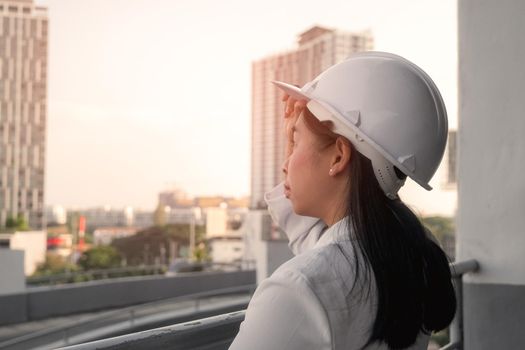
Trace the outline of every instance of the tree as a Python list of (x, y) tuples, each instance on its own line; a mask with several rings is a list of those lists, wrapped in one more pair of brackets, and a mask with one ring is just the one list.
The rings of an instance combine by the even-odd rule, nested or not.
[(208, 248), (204, 242), (200, 242), (195, 248), (193, 252), (193, 254), (192, 259), (197, 262), (206, 262), (211, 260), (211, 259)]
[(22, 231), (26, 231), (30, 229), (27, 223), (23, 214), (19, 213), (16, 218), (9, 216), (6, 220), (5, 225), (7, 229)]
[(444, 251), (452, 262), (455, 258), (455, 230), (454, 219), (449, 217), (435, 216), (428, 217), (422, 218), (423, 223), (433, 234), (439, 242)]
[(74, 271), (78, 269), (75, 265), (67, 262), (62, 256), (56, 254), (48, 253), (47, 252), (45, 261), (39, 265), (34, 273), (35, 276), (44, 275), (51, 275), (64, 273)]
[(154, 212), (153, 217), (154, 221), (154, 225), (157, 226), (161, 227), (166, 225), (166, 211), (164, 207), (159, 203), (155, 211)]
[(441, 242), (450, 237), (453, 237), (455, 232), (455, 227), (454, 223), (453, 218), (440, 216), (431, 216), (422, 218), (423, 223), (434, 235), (437, 239)]
[[(169, 263), (168, 258), (179, 258), (179, 253), (189, 246), (190, 225), (186, 224), (170, 224), (163, 226), (155, 226), (140, 231), (135, 235), (114, 240), (111, 245), (117, 249), (125, 259), (129, 266), (144, 264), (149, 265), (158, 262), (165, 263)], [(197, 242), (205, 234), (205, 226), (195, 226)], [(177, 247), (177, 250), (171, 255), (172, 246)]]
[(78, 265), (84, 270), (97, 269), (102, 269), (114, 267), (119, 267), (121, 263), (121, 256), (118, 251), (114, 248), (110, 246), (96, 246), (84, 252), (80, 257), (78, 261)]
[(17, 230), (24, 231), (29, 230), (29, 227), (27, 223), (23, 214), (19, 213), (16, 220), (16, 226)]
[(16, 228), (17, 224), (16, 219), (15, 219), (11, 216), (9, 216), (6, 220), (5, 226), (9, 229), (13, 229)]

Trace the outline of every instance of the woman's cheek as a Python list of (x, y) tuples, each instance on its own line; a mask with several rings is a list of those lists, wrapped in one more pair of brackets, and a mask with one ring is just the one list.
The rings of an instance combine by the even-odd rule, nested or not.
[(293, 176), (293, 174), (300, 170), (303, 165), (305, 161), (304, 156), (298, 149), (295, 149), (290, 159), (289, 164), (289, 168), (288, 170), (289, 174)]

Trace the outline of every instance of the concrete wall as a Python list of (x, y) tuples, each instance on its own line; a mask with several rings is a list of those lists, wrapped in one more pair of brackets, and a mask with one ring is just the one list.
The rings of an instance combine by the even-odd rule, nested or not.
[(458, 213), (458, 260), (476, 258), (481, 266), (481, 271), (464, 277), (464, 323), (465, 349), (523, 349), (523, 326), (525, 322), (525, 117), (525, 40), (525, 2), (521, 0), (460, 0), (458, 4), (459, 60), (459, 132), (458, 146), (459, 152)]
[(126, 278), (51, 287), (38, 287), (29, 289), (24, 293), (0, 296), (0, 325), (22, 322), (72, 314), (120, 307), (214, 290), (224, 288), (255, 284), (255, 271), (235, 271), (237, 272), (213, 273), (197, 273), (171, 277), (161, 277), (157, 276)]
[(19, 293), (25, 290), (24, 260), (24, 251), (4, 248), (0, 248), (0, 295), (8, 294)]

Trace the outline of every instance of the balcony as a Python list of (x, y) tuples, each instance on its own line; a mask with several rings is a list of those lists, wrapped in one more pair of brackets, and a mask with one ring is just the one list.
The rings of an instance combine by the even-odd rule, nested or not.
[[(240, 323), (244, 320), (245, 310), (201, 319), (140, 332), (78, 345), (61, 348), (65, 350), (118, 349), (168, 349), (187, 350), (192, 349), (227, 350), (239, 330)], [(462, 297), (462, 278), (464, 274), (477, 271), (480, 267), (475, 259), (450, 264), (450, 268), (455, 287), (458, 302), (456, 316), (450, 327), (450, 343), (439, 350), (463, 350), (462, 322), (463, 318)]]

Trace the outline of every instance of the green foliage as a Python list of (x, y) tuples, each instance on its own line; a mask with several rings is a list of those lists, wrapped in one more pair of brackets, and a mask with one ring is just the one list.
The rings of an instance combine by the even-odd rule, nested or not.
[(62, 256), (56, 254), (48, 253), (47, 252), (45, 261), (39, 265), (33, 275), (33, 276), (52, 275), (75, 271), (79, 269), (77, 266), (66, 261)]
[(436, 216), (431, 216), (422, 218), (423, 223), (434, 235), (441, 243), (448, 237), (454, 236), (455, 232), (455, 227), (453, 218), (448, 217)]
[(204, 242), (202, 242), (196, 246), (193, 252), (192, 257), (194, 261), (199, 262), (206, 262), (211, 260), (211, 258), (207, 247)]
[(17, 224), (16, 219), (11, 216), (9, 216), (6, 220), (5, 227), (9, 229), (12, 228), (16, 228)]
[(84, 270), (97, 269), (102, 269), (114, 267), (119, 267), (121, 264), (121, 256), (118, 251), (114, 248), (110, 246), (96, 246), (84, 252), (80, 257), (78, 261), (78, 265)]
[(157, 226), (161, 227), (166, 225), (166, 213), (164, 207), (160, 205), (160, 202), (159, 204), (154, 212), (153, 217), (154, 225)]
[(450, 339), (449, 338), (449, 332), (448, 327), (447, 329), (440, 331), (436, 333), (432, 333), (431, 338), (431, 340), (438, 344), (441, 348), (442, 347), (449, 343)]
[(18, 214), (16, 221), (16, 228), (21, 231), (28, 230), (29, 230), (29, 227), (23, 215), (22, 214)]
[(85, 235), (84, 239), (86, 244), (93, 244), (94, 242), (94, 237), (93, 232), (86, 232)]
[[(129, 266), (134, 266), (143, 264), (148, 265), (154, 264), (157, 262), (168, 264), (168, 259), (179, 257), (181, 252), (189, 245), (190, 229), (190, 224), (171, 224), (163, 226), (157, 226), (145, 229), (139, 232), (135, 235), (114, 240), (112, 244), (121, 254), (125, 259)], [(195, 229), (197, 242), (205, 235), (205, 226), (196, 226)], [(174, 256), (171, 256), (170, 251), (174, 246)]]
[(29, 230), (30, 229), (24, 217), (24, 215), (19, 213), (16, 218), (15, 218), (11, 216), (7, 217), (5, 224), (6, 229), (10, 230), (25, 231)]

